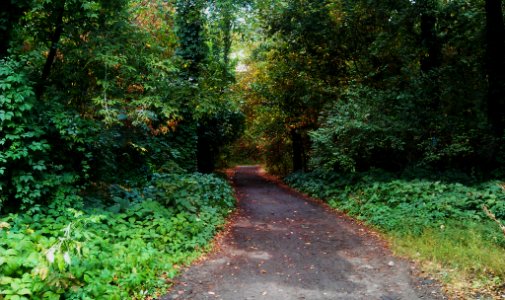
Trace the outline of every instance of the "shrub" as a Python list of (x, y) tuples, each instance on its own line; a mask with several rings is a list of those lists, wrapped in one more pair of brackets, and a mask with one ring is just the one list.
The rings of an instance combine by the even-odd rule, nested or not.
[(113, 193), (119, 202), (120, 195), (127, 204), (120, 211), (117, 206), (89, 208), (84, 210), (52, 208), (33, 214), (12, 214), (0, 219), (0, 299), (86, 299), (122, 299), (134, 297), (140, 298), (149, 295), (159, 295), (178, 271), (178, 265), (190, 263), (205, 249), (234, 204), (232, 191), (225, 181), (214, 176), (197, 174), (185, 175), (166, 174), (154, 176), (152, 185), (144, 188), (145, 194), (125, 189), (120, 191), (119, 186)]
[[(456, 175), (440, 176), (436, 179), (431, 178), (415, 178), (408, 176), (402, 176), (377, 170), (366, 172), (345, 175), (333, 172), (316, 171), (311, 173), (295, 173), (285, 179), (287, 183), (302, 191), (323, 199), (327, 200), (329, 204), (343, 210), (356, 217), (382, 229), (388, 231), (414, 234), (418, 234), (427, 228), (437, 228), (452, 220), (466, 220), (470, 222), (481, 222), (488, 219), (481, 208), (485, 205), (499, 218), (505, 220), (504, 210), (505, 194), (501, 182), (494, 180), (481, 183), (476, 182), (463, 184), (451, 179)], [(505, 238), (496, 227), (489, 239), (498, 241), (505, 246)]]
[(22, 63), (12, 59), (0, 60), (0, 212), (3, 206), (12, 206), (24, 208), (28, 208), (40, 200), (54, 183), (50, 181), (44, 181), (44, 175), (49, 167), (46, 155), (50, 147), (47, 141), (43, 138), (44, 132), (33, 114), (33, 108), (35, 104), (35, 95), (27, 78), (22, 69)]

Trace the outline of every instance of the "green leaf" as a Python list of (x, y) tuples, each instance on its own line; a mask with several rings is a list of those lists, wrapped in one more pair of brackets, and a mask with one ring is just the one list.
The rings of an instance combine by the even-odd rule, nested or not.
[(14, 291), (7, 289), (3, 290), (0, 290), (0, 295), (10, 295), (14, 294)]
[(2, 276), (1, 278), (0, 276), (0, 285), (7, 285), (12, 283), (13, 282), (13, 278), (11, 277)]
[(23, 288), (17, 291), (18, 296), (19, 295), (30, 295), (32, 294), (30, 290), (27, 288)]

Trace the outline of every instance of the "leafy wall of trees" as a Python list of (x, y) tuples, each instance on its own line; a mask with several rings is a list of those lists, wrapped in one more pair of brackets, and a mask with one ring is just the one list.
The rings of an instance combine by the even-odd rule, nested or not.
[(6, 9), (0, 16), (0, 32), (2, 36), (0, 75), (1, 102), (0, 111), (2, 149), (0, 170), (1, 208), (14, 211), (20, 207), (27, 208), (36, 203), (47, 204), (64, 182), (80, 191), (91, 183), (108, 182), (121, 182), (135, 178), (149, 177), (151, 173), (162, 170), (170, 172), (181, 170), (211, 172), (220, 149), (241, 133), (243, 119), (232, 98), (229, 87), (233, 80), (233, 68), (229, 56), (235, 11), (239, 5), (233, 2), (191, 1), (100, 1), (57, 0), (53, 1), (8, 1)]
[(488, 171), (503, 167), (503, 118), (505, 111), (501, 106), (504, 100), (503, 56), (503, 14), (501, 1), (349, 1), (332, 0), (315, 2), (299, 0), (291, 1), (260, 2), (259, 13), (267, 38), (256, 48), (255, 59), (260, 74), (252, 86), (253, 104), (261, 107), (255, 113), (255, 118), (262, 118), (263, 113), (276, 116), (263, 133), (267, 140), (277, 141), (261, 145), (267, 156), (277, 149), (283, 149), (284, 159), (273, 159), (269, 164), (273, 170), (297, 170), (315, 168), (350, 171), (365, 170), (376, 167), (391, 170), (401, 170), (408, 166), (420, 166), (437, 170), (454, 168), (458, 169)]

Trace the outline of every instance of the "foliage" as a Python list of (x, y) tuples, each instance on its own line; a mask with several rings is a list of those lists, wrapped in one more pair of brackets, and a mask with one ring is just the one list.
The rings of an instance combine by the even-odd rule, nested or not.
[[(292, 163), (285, 164), (284, 169), (297, 169), (297, 161), (310, 162), (309, 167), (353, 171), (360, 171), (375, 168), (398, 170), (414, 166), (428, 167), (437, 170), (457, 168), (467, 172), (487, 172), (501, 167), (502, 154), (501, 137), (491, 132), (486, 99), (488, 84), (486, 76), (485, 23), (481, 17), (485, 12), (483, 2), (453, 1), (449, 2), (431, 1), (378, 1), (371, 7), (368, 1), (347, 2), (338, 0), (321, 1), (309, 4), (305, 1), (257, 1), (259, 24), (263, 27), (255, 33), (266, 37), (259, 43), (255, 43), (250, 69), (252, 95), (247, 103), (248, 118), (257, 119), (248, 123), (259, 130), (249, 130), (257, 141), (256, 148), (279, 148), (279, 141), (283, 146), (285, 158), (265, 152), (268, 168), (292, 158)], [(266, 130), (266, 124), (272, 124), (272, 131)], [(264, 109), (268, 105), (277, 109)]]
[[(275, 118), (275, 122), (269, 121), (273, 128), (266, 129), (263, 135), (265, 139), (273, 141), (271, 146), (277, 150), (281, 148), (292, 148), (283, 154), (287, 158), (277, 157), (270, 158), (268, 165), (273, 167), (270, 162), (277, 165), (275, 169), (286, 169), (286, 165), (279, 165), (281, 162), (292, 159), (288, 166), (297, 169), (306, 169), (308, 145), (307, 131), (316, 128), (318, 115), (323, 105), (334, 96), (335, 92), (333, 85), (340, 71), (336, 63), (340, 57), (340, 49), (337, 39), (337, 27), (335, 23), (329, 16), (328, 1), (311, 2), (301, 1), (279, 2), (272, 11), (271, 5), (260, 10), (260, 16), (264, 18), (268, 40), (258, 47), (254, 56), (260, 71), (252, 88), (256, 94), (256, 98), (262, 99), (258, 106), (268, 105), (274, 109), (267, 111), (267, 118)], [(262, 107), (256, 110), (257, 116), (261, 119)], [(279, 151), (269, 151), (281, 155)]]
[[(78, 0), (8, 1), (0, 16), (0, 210), (3, 217), (1, 248), (9, 259), (0, 260), (2, 294), (11, 296), (81, 298), (140, 296), (133, 291), (144, 282), (149, 293), (163, 270), (174, 270), (170, 264), (185, 260), (208, 240), (233, 204), (229, 188), (211, 176), (190, 173), (195, 171), (212, 172), (224, 148), (246, 132), (233, 151), (238, 154), (245, 149), (265, 161), (269, 170), (280, 174), (313, 168), (315, 173), (292, 176), (293, 183), (384, 229), (419, 236), (459, 218), (473, 225), (485, 219), (479, 206), (486, 204), (502, 221), (505, 215), (500, 187), (495, 182), (459, 184), (451, 181), (380, 175), (374, 168), (400, 172), (422, 165), (430, 176), (453, 168), (478, 176), (503, 172), (505, 150), (502, 135), (495, 133), (503, 114), (485, 97), (503, 78), (499, 69), (486, 65), (484, 1), (375, 1), (373, 6), (368, 0), (280, 1), (266, 0), (248, 1)], [(488, 239), (490, 244), (504, 245), (493, 230), (486, 232), (476, 227), (476, 235)], [(241, 53), (251, 54), (251, 59), (239, 61), (244, 71), (237, 83), (234, 68)], [(121, 254), (107, 262), (95, 259), (99, 252)], [(171, 237), (165, 246), (156, 238)], [(246, 45), (241, 49), (232, 43), (241, 40)], [(329, 171), (349, 172), (338, 177)]]
[(401, 158), (398, 154), (404, 152), (409, 137), (419, 135), (416, 130), (417, 126), (409, 126), (418, 118), (422, 118), (422, 114), (415, 116), (411, 113), (410, 97), (407, 93), (398, 91), (386, 91), (359, 86), (355, 87), (350, 87), (348, 91), (341, 96), (340, 101), (334, 104), (334, 108), (327, 112), (327, 117), (319, 129), (309, 133), (313, 143), (312, 166), (332, 170), (355, 171), (372, 164), (385, 167), (395, 167), (391, 164), (402, 163)]
[(191, 1), (176, 1), (177, 17), (177, 33), (179, 40), (180, 46), (178, 49), (178, 53), (183, 59), (187, 61), (187, 67), (188, 72), (187, 76), (198, 76), (197, 71), (200, 66), (199, 65), (206, 58), (208, 50), (205, 43), (205, 39), (203, 10), (205, 9), (205, 3), (201, 0), (193, 0)]
[(93, 299), (123, 299), (127, 297), (141, 297), (163, 292), (181, 264), (186, 264), (198, 256), (213, 236), (234, 204), (231, 188), (223, 180), (211, 175), (176, 175), (166, 174), (156, 176), (150, 185), (145, 187), (145, 196), (130, 189), (113, 192), (116, 204), (106, 208), (89, 208), (82, 210), (54, 208), (30, 215), (26, 214), (12, 214), (0, 219), (0, 296), (8, 299), (54, 299), (66, 298)]
[[(147, 197), (151, 196), (157, 201), (168, 207), (172, 207), (177, 211), (187, 211), (199, 214), (205, 211), (206, 208), (211, 207), (222, 210), (228, 210), (234, 207), (235, 199), (231, 197), (232, 193), (231, 187), (223, 183), (223, 180), (213, 175), (203, 175), (198, 173), (191, 175), (178, 175), (170, 174), (155, 176), (149, 188), (151, 190), (146, 193)], [(154, 185), (154, 190), (151, 189)]]
[[(43, 133), (40, 127), (34, 126), (30, 128), (30, 120), (26, 120), (34, 104), (34, 94), (25, 75), (20, 72), (20, 64), (10, 60), (3, 60), (0, 65), (0, 88), (2, 92), (0, 96), (0, 142), (1, 146), (0, 159), (1, 164), (0, 169), (0, 189), (1, 193), (0, 200), (0, 209), (2, 208), (2, 204), (10, 200), (9, 196), (21, 200), (26, 204), (33, 204), (41, 195), (42, 186), (35, 187), (36, 177), (40, 177), (42, 173), (47, 167), (42, 157), (49, 147), (46, 141), (41, 138)], [(18, 166), (15, 171), (11, 169), (14, 164)]]
[[(33, 91), (22, 67), (22, 63), (11, 59), (5, 59), (0, 66), (0, 88), (2, 92), (0, 96), (0, 143), (1, 147), (0, 158), (0, 211), (4, 208), (8, 209), (19, 208), (24, 210), (31, 209), (37, 209), (35, 205), (44, 202), (46, 197), (60, 197), (67, 194), (74, 194), (79, 187), (74, 187), (78, 177), (76, 173), (66, 172), (57, 161), (50, 161), (51, 145), (46, 138), (47, 129), (37, 117), (34, 111), (35, 101)], [(79, 197), (74, 197), (75, 205), (79, 205)]]
[(498, 218), (505, 219), (503, 204), (505, 199), (505, 195), (500, 181), (487, 181), (483, 183), (469, 184), (470, 179), (464, 184), (450, 180), (454, 175), (439, 176), (438, 180), (427, 178), (416, 178), (411, 175), (406, 175), (399, 177), (393, 173), (384, 173), (378, 170), (350, 175), (328, 172), (296, 173), (286, 178), (287, 182), (303, 191), (327, 200), (331, 205), (344, 210), (383, 229), (403, 232), (420, 233), (425, 227), (438, 227), (444, 224), (449, 219), (476, 221), (487, 219), (482, 209), (483, 204), (487, 206), (496, 214)]
[(208, 114), (198, 121), (198, 147), (199, 151), (198, 156), (198, 162), (199, 170), (203, 172), (210, 172), (215, 169), (215, 163), (218, 159), (224, 145), (232, 144), (244, 131), (244, 116), (240, 111), (236, 110), (234, 111), (228, 108), (229, 109), (222, 109), (213, 114)]
[[(187, 49), (187, 55), (180, 54), (185, 45), (189, 45), (193, 28), (183, 26), (185, 9), (194, 9), (195, 26), (199, 26), (198, 44), (204, 49), (211, 40), (217, 45), (226, 41), (214, 38), (231, 32), (231, 28), (205, 23), (205, 18), (232, 18), (234, 6), (224, 6), (213, 12), (212, 16), (203, 14), (205, 7), (210, 4), (203, 1), (193, 3), (157, 1), (116, 0), (112, 1), (22, 1), (10, 8), (24, 12), (3, 29), (10, 38), (7, 44), (12, 55), (2, 66), (2, 97), (6, 97), (2, 104), (2, 139), (12, 139), (3, 143), (2, 162), (2, 204), (15, 212), (21, 205), (24, 210), (44, 197), (47, 205), (55, 199), (50, 187), (60, 181), (74, 187), (75, 194), (92, 183), (121, 183), (147, 177), (153, 172), (168, 171), (194, 171), (197, 166), (197, 141), (212, 138), (213, 156), (217, 157), (221, 148), (241, 132), (240, 114), (234, 108), (227, 87), (234, 78), (229, 65), (224, 65), (222, 50), (214, 56), (203, 50), (199, 52), (198, 69), (202, 71), (191, 79), (188, 75), (187, 60), (194, 49)], [(52, 45), (58, 49), (47, 49), (48, 43)], [(3, 13), (0, 22), (5, 22)], [(51, 55), (56, 50), (53, 61)]]
[[(409, 166), (419, 166), (428, 167), (438, 170), (457, 168), (464, 171), (475, 169), (493, 168), (489, 150), (493, 145), (498, 143), (498, 139), (493, 138), (487, 130), (483, 119), (469, 120), (463, 123), (460, 116), (448, 116), (432, 115), (430, 111), (419, 111), (414, 108), (429, 105), (429, 98), (424, 98), (420, 91), (423, 83), (414, 81), (411, 85), (401, 88), (375, 88), (362, 85), (351, 86), (339, 97), (339, 101), (335, 103), (322, 114), (320, 128), (309, 133), (312, 143), (311, 164), (313, 168), (322, 168), (327, 170), (362, 171), (373, 167), (396, 171)], [(431, 128), (428, 133), (425, 128)]]

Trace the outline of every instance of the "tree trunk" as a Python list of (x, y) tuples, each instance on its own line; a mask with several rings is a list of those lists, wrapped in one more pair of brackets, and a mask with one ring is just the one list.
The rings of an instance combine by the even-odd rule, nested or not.
[(202, 137), (200, 133), (197, 144), (197, 168), (199, 172), (207, 174), (213, 172), (215, 168), (215, 164), (216, 156), (215, 152), (212, 148), (210, 143)]
[(36, 95), (37, 101), (41, 99), (45, 89), (46, 84), (50, 74), (53, 63), (57, 53), (58, 48), (58, 44), (60, 40), (63, 29), (63, 18), (65, 11), (65, 0), (62, 0), (60, 7), (57, 8), (57, 16), (55, 30), (52, 37), (51, 41), (51, 45), (42, 73), (40, 80), (36, 89)]
[(0, 59), (6, 57), (8, 53), (11, 36), (11, 32), (14, 26), (18, 21), (21, 17), (26, 9), (27, 9), (26, 4), (20, 3), (13, 4), (14, 1), (8, 0), (2, 4), (2, 8), (0, 14)]
[[(194, 0), (190, 1), (184, 0), (178, 0), (175, 2), (176, 8), (176, 16), (177, 36), (180, 41), (175, 53), (185, 61), (185, 66), (182, 76), (191, 84), (197, 83), (201, 74), (200, 65), (205, 59), (207, 54), (207, 50), (204, 37), (204, 20), (203, 15), (204, 2), (201, 0)], [(204, 137), (204, 128), (197, 124), (198, 122), (192, 116), (193, 108), (189, 106), (189, 102), (184, 102), (183, 106), (187, 116), (187, 121), (195, 123), (195, 127), (197, 139), (195, 157), (197, 170), (203, 173), (211, 173), (214, 169), (214, 155), (209, 143)], [(197, 92), (192, 88), (189, 97), (198, 97)]]
[(429, 93), (428, 95), (431, 100), (431, 108), (436, 112), (440, 106), (440, 96), (438, 79), (433, 72), (440, 67), (441, 61), (441, 46), (436, 33), (436, 27), (437, 19), (435, 15), (435, 7), (431, 0), (425, 0), (421, 2), (421, 42), (424, 52), (420, 60), (421, 71), (429, 77)]
[(302, 135), (295, 129), (294, 128), (291, 132), (292, 148), (292, 156), (293, 170), (294, 172), (298, 171), (302, 171), (305, 169), (304, 162), (304, 152)]
[(437, 19), (431, 12), (424, 11), (421, 15), (421, 35), (422, 43), (427, 53), (421, 58), (421, 70), (425, 73), (427, 73), (434, 70), (440, 66), (440, 44), (436, 35), (436, 29), (435, 27)]
[(179, 45), (177, 49), (177, 54), (187, 62), (187, 78), (197, 78), (200, 72), (200, 64), (205, 58), (207, 52), (204, 37), (204, 19), (202, 15), (202, 11), (204, 6), (202, 0), (185, 1), (187, 0), (178, 0), (176, 3), (177, 14), (176, 23), (178, 28), (177, 33), (179, 40)]
[(503, 135), (505, 127), (505, 37), (505, 27), (503, 18), (502, 5), (501, 0), (486, 0), (485, 4), (486, 18), (486, 31), (487, 53), (486, 62), (488, 79), (487, 112), (489, 122), (494, 134), (499, 138)]
[(223, 44), (223, 59), (225, 67), (226, 69), (229, 65), (230, 54), (232, 43), (232, 34), (233, 26), (231, 18), (233, 18), (232, 17), (228, 12), (225, 16), (223, 32), (224, 32)]

